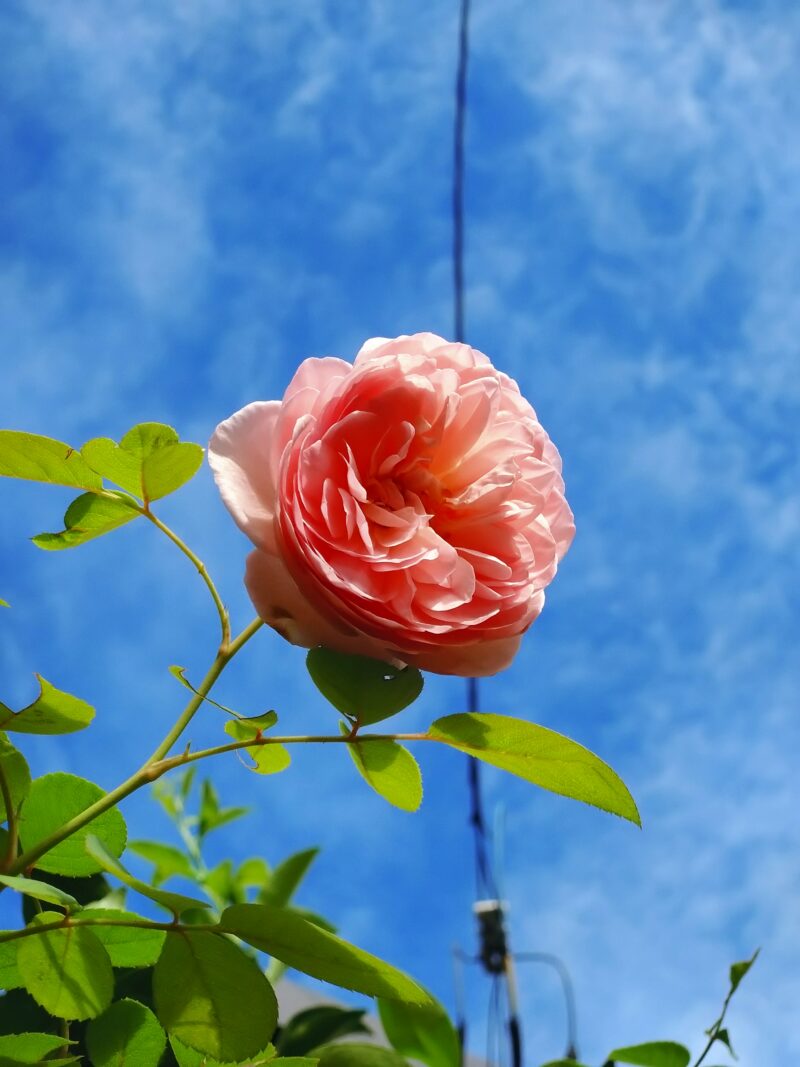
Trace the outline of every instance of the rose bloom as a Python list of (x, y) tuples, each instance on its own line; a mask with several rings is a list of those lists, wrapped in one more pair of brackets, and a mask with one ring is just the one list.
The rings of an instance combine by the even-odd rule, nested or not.
[(559, 454), (515, 382), (470, 346), (425, 333), (366, 342), (352, 365), (337, 358), (309, 358), (301, 364), (281, 401), (252, 402), (217, 427), (209, 446), (209, 460), (223, 499), (235, 520), (256, 547), (247, 560), (246, 586), (260, 617), (292, 643), (307, 647), (319, 645), (445, 674), (476, 676), (493, 674), (511, 664), (523, 634), (542, 610), (545, 590), (574, 536), (573, 516), (566, 501)]

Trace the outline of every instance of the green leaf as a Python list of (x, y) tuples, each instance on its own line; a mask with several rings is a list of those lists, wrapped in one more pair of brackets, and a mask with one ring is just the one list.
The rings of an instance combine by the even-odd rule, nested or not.
[(421, 772), (415, 758), (405, 747), (392, 740), (359, 741), (357, 737), (346, 746), (357, 769), (368, 785), (391, 804), (403, 810), (412, 812), (418, 809), (422, 801), (423, 792)]
[(729, 1032), (727, 1028), (722, 1028), (716, 1032), (714, 1036), (714, 1040), (723, 1044), (728, 1050), (735, 1060), (737, 1057), (732, 1045)]
[(36, 674), (39, 687), (39, 694), (33, 702), (16, 713), (0, 702), (0, 729), (15, 732), (34, 734), (67, 734), (83, 729), (91, 722), (95, 714), (94, 708), (84, 701), (56, 688), (40, 675)]
[[(105, 947), (113, 966), (119, 968), (140, 968), (153, 966), (161, 953), (166, 935), (164, 931), (150, 926), (92, 925), (92, 931)], [(148, 922), (145, 918), (135, 913), (120, 909), (102, 908), (89, 908), (82, 912), (81, 919), (94, 918), (115, 921)]]
[(250, 888), (262, 888), (271, 880), (272, 873), (268, 864), (260, 857), (249, 857), (239, 867), (235, 877), (239, 887), (243, 890)]
[[(20, 823), (20, 834), (25, 850), (30, 850), (106, 795), (100, 787), (85, 779), (62, 772), (56, 772), (34, 780), (22, 808)], [(101, 869), (101, 865), (86, 850), (86, 841), (90, 834), (101, 841), (106, 851), (116, 857), (122, 855), (128, 831), (119, 808), (112, 807), (45, 853), (36, 862), (36, 866), (45, 871), (73, 876), (90, 874)]]
[(157, 887), (169, 878), (175, 876), (180, 876), (192, 879), (194, 875), (192, 865), (188, 857), (179, 848), (158, 842), (140, 840), (129, 842), (128, 849), (154, 865), (155, 870), (152, 875), (153, 886)]
[(210, 932), (183, 930), (169, 935), (153, 975), (153, 987), (157, 1016), (166, 1030), (191, 1048), (219, 1059), (242, 1060), (259, 1052), (270, 1040), (277, 1024), (277, 1002), (272, 988), (254, 960), (231, 941)]
[(0, 429), (0, 476), (4, 476), (92, 490), (102, 490), (102, 480), (87, 464), (78, 452), (65, 443), (44, 436)]
[(236, 740), (249, 740), (258, 738), (266, 730), (273, 726), (278, 720), (277, 712), (270, 711), (253, 717), (243, 717), (239, 716), (225, 723), (225, 732)]
[[(170, 1039), (170, 1044), (176, 1060), (179, 1067), (259, 1067), (267, 1064), (271, 1067), (275, 1064), (286, 1063), (286, 1061), (275, 1059), (275, 1048), (271, 1044), (253, 1056), (248, 1056), (245, 1064), (230, 1062), (224, 1063), (219, 1060), (190, 1048), (173, 1035)], [(316, 1064), (317, 1060), (287, 1061), (294, 1065)]]
[(370, 1045), (362, 1044), (350, 1044), (345, 1043), (326, 1046), (314, 1051), (319, 1057), (319, 1067), (409, 1067), (407, 1061), (394, 1052)]
[(284, 907), (289, 903), (319, 852), (319, 847), (313, 847), (293, 854), (276, 866), (268, 883), (264, 887), (259, 898), (264, 903), (271, 904), (277, 907)]
[(395, 715), (416, 700), (423, 688), (423, 677), (417, 669), (409, 666), (400, 668), (371, 658), (340, 653), (318, 646), (308, 652), (306, 663), (309, 674), (322, 695), (338, 710), (361, 725), (370, 725)]
[(557, 1060), (549, 1061), (540, 1067), (586, 1067), (586, 1065), (570, 1059), (569, 1060), (563, 1059), (559, 1059)]
[(760, 952), (760, 947), (749, 960), (742, 961), (734, 963), (730, 968), (730, 996), (734, 993), (743, 979), (757, 959)]
[(291, 910), (266, 904), (239, 904), (227, 908), (222, 915), (219, 926), (248, 943), (304, 973), (342, 987), (371, 995), (426, 1005), (431, 1003), (429, 994), (409, 977), (383, 961), (315, 925)]
[(282, 1028), (277, 1044), (278, 1052), (289, 1056), (301, 1056), (319, 1046), (347, 1035), (369, 1033), (369, 1029), (363, 1023), (364, 1011), (343, 1009), (335, 1006), (323, 1005), (309, 1008), (294, 1015)]
[(42, 932), (20, 940), (17, 957), (18, 967), (27, 989), (38, 1003), (49, 1013), (59, 1018), (82, 1020), (99, 1015), (110, 1003), (113, 991), (113, 973), (110, 959), (103, 946), (88, 927), (69, 925), (52, 926), (52, 916), (42, 915), (36, 917), (29, 926), (42, 925)]
[[(42, 1060), (50, 1053), (74, 1043), (63, 1037), (51, 1034), (29, 1032), (0, 1037), (0, 1063), (38, 1064)], [(63, 1058), (57, 1062), (65, 1063)]]
[[(20, 807), (29, 793), (31, 786), (31, 777), (27, 762), (24, 757), (7, 739), (4, 734), (0, 733), (0, 770), (3, 774), (13, 808), (15, 813), (19, 811)], [(0, 821), (5, 821), (8, 817), (4, 794), (0, 789)], [(0, 715), (3, 710), (0, 705)]]
[(75, 897), (50, 884), (40, 880), (19, 876), (0, 875), (0, 883), (32, 898), (58, 905), (68, 911), (75, 911), (80, 910), (80, 905)]
[(2, 941), (3, 937), (12, 932), (3, 930), (0, 934), (0, 990), (10, 990), (23, 987), (24, 983), (17, 967), (17, 950), (18, 940)]
[(123, 437), (118, 445), (110, 438), (97, 438), (86, 443), (81, 451), (84, 458), (91, 468), (110, 481), (147, 502), (161, 498), (178, 489), (195, 475), (202, 462), (203, 450), (199, 445), (179, 442), (178, 434), (171, 427), (157, 423), (143, 423), (134, 427)]
[(587, 749), (561, 734), (524, 720), (496, 714), (462, 713), (437, 719), (429, 729), (428, 736), (551, 791), (590, 804), (641, 825), (637, 808), (626, 786), (611, 768)]
[(185, 911), (198, 908), (205, 909), (207, 903), (199, 899), (153, 887), (130, 874), (115, 857), (109, 854), (100, 840), (90, 833), (86, 838), (85, 847), (87, 852), (100, 868), (113, 875), (126, 885), (160, 905), (175, 916), (179, 916)]
[(92, 1020), (86, 1031), (86, 1045), (93, 1067), (157, 1067), (166, 1047), (166, 1037), (162, 1028), (155, 1016), (146, 1006), (132, 999), (123, 999), (113, 1004), (100, 1016)]
[(394, 1001), (379, 999), (378, 1005), (380, 1020), (389, 1042), (398, 1053), (419, 1061), (429, 1067), (460, 1067), (461, 1055), (458, 1036), (444, 1008), (432, 998), (436, 1010), (423, 1009)]
[(205, 779), (202, 784), (201, 801), (198, 822), (198, 835), (202, 838), (212, 831), (248, 813), (248, 807), (238, 807), (220, 808), (215, 788), (210, 780)]
[(0, 598), (0, 607), (10, 608), (10, 604), (6, 601), (4, 599)]
[(78, 546), (120, 527), (137, 518), (141, 513), (132, 501), (123, 495), (103, 496), (87, 493), (75, 499), (69, 506), (64, 517), (64, 531), (38, 534), (31, 539), (37, 547), (47, 550), (60, 550)]
[(625, 1064), (632, 1064), (638, 1067), (688, 1067), (690, 1059), (690, 1052), (682, 1045), (669, 1041), (657, 1041), (616, 1049), (609, 1054), (608, 1059)]

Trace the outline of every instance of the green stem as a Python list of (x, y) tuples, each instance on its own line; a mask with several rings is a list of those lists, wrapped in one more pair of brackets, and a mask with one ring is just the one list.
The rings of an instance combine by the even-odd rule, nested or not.
[(6, 870), (16, 854), (18, 841), (18, 829), (17, 816), (7, 778), (1, 764), (0, 767), (0, 790), (5, 808), (8, 825), (8, 842), (5, 854), (0, 862), (0, 870)]
[(217, 928), (217, 924), (193, 924), (189, 926), (176, 922), (161, 922), (145, 920), (130, 920), (87, 917), (85, 911), (76, 916), (64, 916), (61, 921), (44, 924), (40, 923), (9, 932), (3, 932), (0, 936), (0, 944), (46, 933), (54, 929), (62, 929), (66, 927), (88, 926), (125, 927), (171, 932), (189, 929), (193, 931), (214, 932)]
[(361, 734), (355, 739), (350, 735), (311, 735), (267, 736), (255, 737), (247, 740), (231, 742), (227, 744), (193, 752), (187, 752), (164, 760), (154, 769), (159, 777), (165, 773), (180, 766), (213, 756), (250, 748), (274, 744), (348, 744), (381, 741), (435, 741), (440, 740), (427, 733), (397, 733), (393, 734)]
[(726, 997), (722, 1007), (721, 1013), (715, 1024), (711, 1027), (709, 1039), (704, 1049), (692, 1067), (699, 1067), (705, 1059), (715, 1042), (720, 1031), (731, 999), (735, 991), (731, 989)]
[(160, 777), (176, 763), (163, 760), (203, 702), (205, 696), (232, 658), (263, 625), (262, 620), (256, 619), (231, 642), (220, 648), (214, 661), (195, 694), (186, 706), (176, 722), (152, 755), (132, 776), (18, 857), (10, 868), (10, 873), (17, 874), (33, 866), (42, 855), (73, 834), (144, 785), (151, 783)]
[(138, 510), (148, 519), (176, 545), (185, 556), (193, 563), (209, 590), (220, 618), (221, 628), (221, 643), (223, 647), (230, 643), (230, 622), (228, 613), (217, 589), (207, 570), (205, 565), (183, 540), (150, 510), (149, 506), (146, 504)]

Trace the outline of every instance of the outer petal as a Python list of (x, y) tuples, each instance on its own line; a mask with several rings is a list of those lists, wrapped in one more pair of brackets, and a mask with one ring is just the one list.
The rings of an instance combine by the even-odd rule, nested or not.
[(493, 675), (507, 668), (513, 660), (519, 648), (522, 634), (510, 637), (481, 641), (467, 645), (444, 647), (427, 652), (410, 654), (406, 657), (407, 661), (420, 669), (435, 673), (465, 677), (477, 677)]
[(342, 622), (339, 628), (327, 620), (308, 600), (291, 577), (285, 564), (279, 556), (267, 552), (255, 551), (248, 555), (245, 578), (245, 585), (259, 616), (282, 636), (293, 644), (308, 648), (320, 645), (342, 652), (371, 657), (390, 662), (397, 662), (397, 655), (374, 639), (349, 628)]
[(208, 459), (216, 482), (224, 502), (242, 531), (259, 547), (267, 551), (277, 551), (274, 527), (277, 505), (277, 489), (278, 479), (276, 450), (274, 444), (282, 406), (280, 401), (253, 402), (217, 426), (209, 444)]

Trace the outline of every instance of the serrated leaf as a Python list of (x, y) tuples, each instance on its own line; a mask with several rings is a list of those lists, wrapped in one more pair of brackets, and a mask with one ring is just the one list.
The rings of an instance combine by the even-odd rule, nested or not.
[(429, 995), (407, 975), (381, 960), (313, 924), (293, 911), (266, 904), (240, 904), (226, 908), (220, 920), (221, 928), (305, 974), (363, 993), (425, 1005), (431, 1004)]
[(409, 1067), (407, 1061), (396, 1053), (370, 1045), (342, 1043), (328, 1046), (315, 1050), (315, 1054), (319, 1057), (318, 1063), (320, 1067)]
[(154, 871), (152, 875), (152, 885), (157, 887), (169, 878), (175, 876), (180, 876), (192, 879), (194, 874), (191, 862), (187, 856), (179, 849), (173, 846), (158, 842), (139, 840), (128, 843), (128, 850), (143, 858), (154, 865)]
[(8, 731), (32, 734), (67, 734), (83, 729), (91, 722), (95, 714), (94, 708), (84, 701), (58, 689), (37, 673), (36, 676), (39, 686), (39, 694), (33, 702), (16, 713), (0, 702), (0, 729)]
[(143, 423), (134, 427), (124, 435), (119, 444), (108, 438), (93, 439), (83, 446), (82, 455), (93, 469), (121, 488), (147, 502), (159, 499), (178, 489), (194, 476), (202, 462), (203, 450), (199, 445), (179, 441), (178, 435), (171, 427), (157, 423)]
[(285, 907), (292, 898), (319, 852), (319, 847), (314, 847), (292, 854), (276, 866), (268, 883), (265, 884), (259, 897), (259, 901), (279, 907)]
[(92, 490), (102, 490), (102, 479), (87, 464), (78, 452), (65, 443), (45, 436), (14, 431), (0, 430), (0, 475), (34, 481)]
[(113, 1004), (100, 1016), (90, 1022), (86, 1032), (86, 1045), (93, 1067), (157, 1067), (166, 1047), (166, 1035), (154, 1014), (144, 1005), (132, 999), (123, 999)]
[(757, 949), (751, 958), (747, 960), (734, 963), (730, 968), (730, 991), (731, 995), (736, 991), (739, 985), (758, 957), (761, 949)]
[[(29, 792), (31, 787), (31, 777), (29, 767), (24, 757), (7, 739), (4, 734), (0, 733), (0, 766), (9, 794), (14, 813), (18, 812)], [(4, 793), (0, 789), (0, 823), (8, 818)], [(0, 714), (5, 710), (0, 705)]]
[[(0, 1064), (5, 1060), (10, 1063), (29, 1064), (37, 1064), (50, 1053), (75, 1043), (61, 1036), (50, 1034), (29, 1032), (0, 1037)], [(63, 1058), (57, 1062), (65, 1063)]]
[(30, 926), (42, 925), (42, 932), (19, 940), (17, 963), (26, 988), (40, 1005), (49, 1013), (59, 1018), (81, 1020), (92, 1018), (104, 1011), (110, 1002), (113, 992), (113, 973), (110, 959), (105, 949), (89, 928), (71, 925), (52, 926), (52, 916), (36, 916)]
[(624, 783), (610, 767), (587, 749), (563, 735), (528, 721), (501, 715), (477, 713), (461, 713), (440, 718), (429, 727), (428, 736), (555, 793), (581, 801), (625, 818), (640, 826), (641, 822), (635, 803)]
[[(162, 950), (165, 937), (165, 931), (150, 926), (99, 925), (92, 924), (91, 928), (96, 937), (101, 941), (109, 955), (113, 966), (119, 968), (140, 968), (154, 966)], [(89, 918), (147, 923), (145, 918), (137, 914), (122, 909), (102, 908), (86, 908), (81, 915), (82, 920)]]
[(0, 934), (0, 990), (10, 990), (23, 987), (24, 983), (19, 973), (16, 960), (18, 943), (17, 939), (4, 941), (3, 937), (13, 932), (4, 930)]
[(86, 839), (85, 846), (87, 852), (95, 861), (100, 868), (113, 875), (129, 887), (157, 903), (175, 916), (179, 916), (186, 911), (196, 909), (206, 909), (207, 903), (199, 899), (153, 887), (129, 873), (115, 857), (111, 856), (96, 836), (89, 834)]
[[(224, 1063), (219, 1060), (190, 1048), (174, 1036), (170, 1036), (170, 1045), (177, 1061), (178, 1067), (263, 1067), (272, 1067), (276, 1064), (286, 1063), (275, 1059), (275, 1050), (271, 1043), (263, 1050), (252, 1056), (248, 1056), (244, 1064), (230, 1061)], [(305, 1067), (306, 1060), (300, 1061), (291, 1061), (292, 1067)], [(307, 1061), (311, 1064), (317, 1061)]]
[(277, 1002), (272, 988), (254, 960), (228, 939), (209, 932), (184, 930), (169, 935), (153, 974), (153, 987), (157, 1016), (168, 1033), (195, 1050), (223, 1060), (242, 1060), (261, 1051), (270, 1040), (277, 1024)]
[[(101, 788), (88, 780), (62, 772), (56, 772), (34, 780), (22, 808), (20, 822), (20, 837), (27, 852), (106, 795)], [(112, 807), (45, 853), (35, 863), (43, 871), (79, 877), (101, 870), (101, 866), (86, 850), (86, 840), (90, 834), (99, 839), (108, 853), (116, 857), (121, 855), (125, 847), (127, 832), (125, 822), (118, 808)]]
[(295, 1014), (282, 1026), (277, 1043), (277, 1049), (280, 1054), (292, 1057), (301, 1056), (319, 1046), (348, 1035), (370, 1033), (369, 1029), (363, 1023), (364, 1011), (359, 1009), (345, 1009), (330, 1005), (321, 1005), (306, 1009)]
[(308, 652), (306, 663), (309, 674), (318, 689), (335, 708), (361, 725), (370, 725), (384, 720), (398, 713), (417, 699), (423, 689), (423, 677), (417, 669), (409, 666), (400, 668), (371, 658), (340, 653), (318, 646)]
[(609, 1054), (608, 1058), (623, 1064), (637, 1065), (637, 1067), (688, 1067), (691, 1056), (689, 1051), (683, 1046), (671, 1041), (650, 1042), (616, 1049)]
[(114, 530), (139, 517), (140, 512), (131, 500), (121, 495), (108, 496), (86, 493), (75, 499), (69, 506), (64, 517), (64, 530), (58, 532), (38, 534), (31, 539), (37, 547), (47, 550), (60, 550), (78, 546)]
[(368, 785), (392, 805), (409, 812), (417, 811), (422, 801), (423, 791), (421, 772), (416, 760), (404, 746), (392, 740), (360, 741), (357, 737), (346, 745), (355, 766)]
[(392, 1046), (398, 1053), (416, 1060), (428, 1067), (460, 1067), (461, 1057), (458, 1035), (443, 1007), (434, 1000), (435, 1009), (423, 1009), (398, 1002), (379, 999), (378, 1004), (380, 1020), (387, 1038)]
[(75, 897), (50, 884), (40, 880), (19, 876), (0, 875), (0, 883), (32, 898), (58, 905), (68, 911), (75, 911), (80, 910), (80, 905)]

